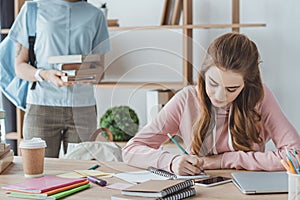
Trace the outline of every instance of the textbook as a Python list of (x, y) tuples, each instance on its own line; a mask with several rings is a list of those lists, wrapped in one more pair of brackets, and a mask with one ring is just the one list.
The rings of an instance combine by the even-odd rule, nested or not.
[(65, 191), (78, 187), (84, 185), (88, 184), (89, 182), (90, 181), (86, 180), (85, 181), (77, 183), (62, 187), (56, 189), (50, 190), (46, 192), (40, 193), (21, 192), (16, 191), (12, 190), (7, 190), (6, 193), (8, 193), (12, 195), (16, 195), (20, 196), (25, 195), (35, 195), (36, 197), (43, 196), (48, 196)]
[(97, 54), (92, 54), (88, 55), (70, 55), (56, 56), (52, 56), (48, 57), (48, 63), (51, 64), (68, 64), (75, 63), (94, 62), (96, 63), (101, 61), (101, 56)]
[(55, 176), (44, 176), (44, 177), (28, 179), (22, 182), (17, 183), (9, 185), (2, 186), (2, 189), (6, 190), (10, 190), (22, 192), (41, 193), (42, 193), (59, 188), (67, 186), (73, 184), (83, 182), (87, 179), (81, 178), (72, 179), (70, 178), (62, 178)]
[(2, 143), (0, 143), (0, 158), (1, 156), (2, 155), (7, 152), (8, 152), (10, 148), (10, 144)]
[(5, 170), (12, 162), (14, 158), (14, 154), (13, 150), (9, 150), (9, 151), (5, 153), (5, 154), (1, 156), (0, 161), (0, 175), (1, 173), (1, 172)]
[(0, 110), (0, 119), (5, 119), (5, 111), (4, 110)]
[(6, 144), (6, 145), (3, 150), (0, 151), (0, 161), (10, 150), (10, 144)]
[(166, 196), (164, 197), (155, 197), (151, 198), (149, 197), (131, 196), (121, 194), (113, 195), (111, 198), (111, 200), (178, 200), (190, 197), (195, 195), (196, 193), (196, 192), (195, 188), (190, 187)]
[(95, 75), (79, 75), (77, 76), (61, 76), (62, 81), (65, 82), (69, 82), (73, 81), (80, 82), (92, 82), (97, 80), (97, 76)]
[(102, 74), (104, 72), (103, 69), (104, 68), (98, 67), (94, 68), (85, 69), (71, 70), (63, 70), (63, 72), (67, 74), (69, 76), (85, 75), (93, 75)]
[(89, 185), (91, 184), (87, 183), (86, 184), (75, 187), (71, 189), (56, 193), (49, 196), (48, 195), (43, 193), (39, 194), (33, 193), (24, 193), (12, 192), (7, 195), (9, 197), (27, 198), (30, 199), (40, 199), (51, 200), (55, 200), (60, 199), (75, 193), (88, 188), (91, 186)]
[(125, 195), (143, 197), (164, 197), (190, 187), (194, 185), (194, 181), (192, 180), (163, 180), (165, 181), (159, 180), (151, 180), (138, 184), (134, 185), (121, 191), (121, 194)]

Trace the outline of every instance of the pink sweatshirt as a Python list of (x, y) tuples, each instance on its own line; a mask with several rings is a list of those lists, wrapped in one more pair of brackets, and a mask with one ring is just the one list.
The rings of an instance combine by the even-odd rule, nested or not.
[[(271, 91), (264, 85), (265, 96), (258, 108), (262, 116), (262, 129), (260, 135), (263, 141), (261, 145), (253, 145), (254, 151), (247, 152), (241, 151), (230, 151), (228, 143), (228, 133), (227, 129), (228, 125), (228, 111), (221, 109), (217, 109), (217, 122), (216, 147), (218, 154), (223, 154), (221, 164), (221, 168), (231, 168), (253, 170), (258, 170), (275, 171), (284, 169), (279, 159), (286, 158), (285, 147), (291, 150), (294, 146), (300, 152), (300, 136), (284, 115)], [(187, 86), (180, 91), (166, 104), (162, 110), (154, 120), (139, 131), (137, 135), (129, 141), (123, 149), (123, 156), (124, 162), (137, 167), (147, 168), (151, 166), (170, 171), (170, 165), (173, 159), (176, 155), (164, 150), (160, 150), (160, 145), (168, 139), (167, 133), (173, 135), (177, 134), (182, 138), (188, 152), (191, 152), (192, 128), (195, 121), (201, 113), (201, 109), (199, 105), (197, 96), (198, 92), (197, 87), (193, 86)], [(277, 151), (265, 151), (265, 144), (272, 139), (277, 148)], [(220, 127), (219, 122), (223, 122)]]

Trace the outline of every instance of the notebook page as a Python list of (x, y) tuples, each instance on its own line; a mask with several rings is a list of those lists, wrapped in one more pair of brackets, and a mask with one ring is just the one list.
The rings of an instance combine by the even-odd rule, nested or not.
[(170, 178), (162, 176), (149, 172), (151, 171), (143, 170), (139, 170), (141, 171), (128, 172), (115, 174), (112, 176), (114, 176), (121, 179), (131, 183), (139, 183), (144, 182), (150, 180), (167, 180)]

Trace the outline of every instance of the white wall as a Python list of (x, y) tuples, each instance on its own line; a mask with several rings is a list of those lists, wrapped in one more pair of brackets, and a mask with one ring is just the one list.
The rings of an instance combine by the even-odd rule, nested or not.
[[(262, 67), (262, 72), (264, 80), (273, 91), (282, 107), (288, 118), (300, 133), (300, 109), (298, 103), (300, 96), (298, 86), (300, 85), (298, 61), (299, 52), (300, 18), (300, 1), (290, 0), (283, 1), (279, 0), (243, 0), (241, 4), (241, 23), (266, 23), (268, 27), (242, 28), (241, 32), (249, 36), (258, 45), (263, 62)], [(182, 63), (181, 58), (181, 32), (172, 30), (149, 30), (141, 31), (111, 32), (112, 51), (107, 56), (108, 69), (106, 73), (106, 79), (121, 81), (125, 80), (132, 81), (172, 81), (181, 80)], [(163, 0), (106, 0), (108, 7), (108, 18), (119, 20), (121, 26), (149, 25), (159, 25), (163, 6)], [(137, 111), (142, 125), (146, 124), (146, 110), (145, 106), (146, 90), (138, 88), (128, 89), (121, 89), (117, 87), (109, 89), (96, 89), (99, 117), (110, 107), (117, 105), (129, 105)], [(231, 0), (194, 0), (194, 23), (231, 23)], [(195, 74), (202, 61), (203, 51), (214, 38), (223, 33), (230, 31), (230, 29), (211, 29), (207, 30), (197, 29), (194, 33), (194, 58)]]

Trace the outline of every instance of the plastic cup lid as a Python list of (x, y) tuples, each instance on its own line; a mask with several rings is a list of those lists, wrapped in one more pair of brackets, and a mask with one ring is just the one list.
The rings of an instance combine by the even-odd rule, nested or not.
[(45, 141), (40, 138), (33, 138), (30, 140), (22, 140), (20, 143), (20, 148), (27, 148), (29, 149), (34, 148), (32, 149), (37, 148), (45, 148), (47, 146)]

